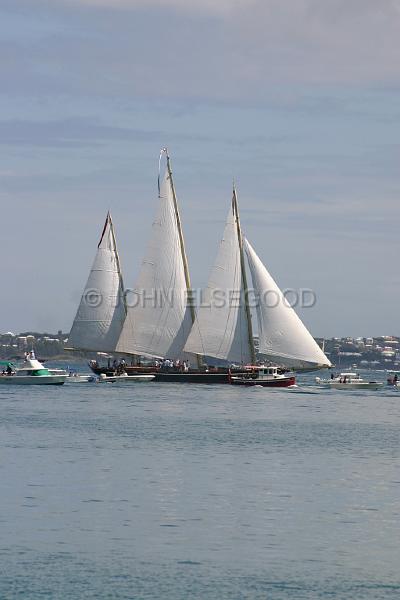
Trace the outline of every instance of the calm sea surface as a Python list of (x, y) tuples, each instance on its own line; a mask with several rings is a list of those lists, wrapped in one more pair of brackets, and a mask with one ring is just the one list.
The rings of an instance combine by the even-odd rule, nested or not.
[(400, 598), (400, 392), (385, 390), (378, 393), (324, 391), (305, 387), (293, 391), (147, 383), (123, 387), (95, 384), (68, 384), (56, 388), (0, 387), (1, 428), (0, 433), (0, 599), (137, 599), (180, 600), (302, 599), (327, 598), (356, 600)]

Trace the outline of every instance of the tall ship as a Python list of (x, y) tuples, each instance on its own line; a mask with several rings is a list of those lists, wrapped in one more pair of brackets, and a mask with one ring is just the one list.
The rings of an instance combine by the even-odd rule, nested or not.
[[(98, 249), (68, 341), (70, 349), (105, 353), (121, 359), (126, 373), (151, 372), (157, 381), (204, 383), (230, 383), (232, 378), (258, 370), (252, 318), (252, 304), (255, 309), (259, 341), (258, 358), (285, 370), (312, 370), (331, 366), (330, 362), (287, 301), (249, 242), (243, 235), (239, 215), (237, 194), (235, 189), (217, 254), (200, 307), (196, 309), (192, 292), (181, 220), (168, 152), (164, 148), (160, 155), (158, 187), (158, 208), (148, 245), (136, 283), (128, 298), (125, 293), (112, 220), (108, 214)], [(115, 365), (102, 366), (92, 360), (91, 367), (96, 374), (112, 375), (115, 371)], [(165, 174), (161, 177), (161, 162), (164, 157), (166, 162)], [(276, 299), (272, 307), (268, 301), (271, 295)], [(248, 285), (248, 271), (252, 282), (252, 289)]]

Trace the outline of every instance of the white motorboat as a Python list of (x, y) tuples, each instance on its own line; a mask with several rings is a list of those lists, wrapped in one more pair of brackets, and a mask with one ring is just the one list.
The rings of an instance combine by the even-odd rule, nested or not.
[(67, 383), (91, 383), (96, 381), (96, 377), (94, 375), (90, 374), (79, 373), (74, 371), (70, 371), (67, 378)]
[(8, 363), (7, 367), (0, 376), (0, 384), (13, 385), (60, 385), (64, 384), (68, 374), (54, 374), (48, 369), (43, 366), (39, 361), (35, 359), (32, 353), (27, 356), (22, 366), (18, 368), (11, 363)]
[(53, 368), (49, 368), (50, 375), (66, 375), (66, 383), (87, 383), (96, 381), (96, 377), (89, 373), (80, 373), (74, 370), (69, 370)]
[(375, 381), (367, 381), (361, 378), (360, 375), (354, 372), (343, 372), (336, 376), (332, 375), (330, 379), (322, 379), (317, 376), (315, 380), (317, 384), (323, 387), (348, 390), (349, 389), (362, 389), (377, 390), (383, 387), (383, 383)]
[(151, 374), (144, 374), (128, 375), (125, 373), (117, 374), (112, 376), (108, 376), (103, 373), (99, 375), (98, 383), (120, 383), (127, 384), (141, 382), (148, 382), (154, 380), (155, 375)]

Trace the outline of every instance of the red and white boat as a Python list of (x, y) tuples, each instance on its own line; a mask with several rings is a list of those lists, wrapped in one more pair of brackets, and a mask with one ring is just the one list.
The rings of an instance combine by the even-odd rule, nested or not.
[(267, 367), (262, 365), (249, 371), (247, 374), (239, 376), (230, 376), (230, 383), (233, 385), (256, 386), (269, 387), (287, 387), (295, 385), (295, 374), (292, 372), (280, 373), (277, 367)]

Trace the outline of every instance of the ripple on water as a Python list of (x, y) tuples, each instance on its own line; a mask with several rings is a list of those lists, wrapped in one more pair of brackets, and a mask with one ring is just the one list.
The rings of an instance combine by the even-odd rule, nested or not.
[(2, 503), (0, 551), (0, 598), (59, 599), (111, 598), (231, 600), (336, 598), (342, 600), (392, 599), (399, 597), (398, 554), (398, 476), (400, 408), (397, 395), (322, 393), (314, 389), (269, 392), (232, 389), (227, 386), (164, 386), (155, 384), (128, 390), (97, 386), (67, 386), (57, 391), (35, 390), (27, 396), (22, 389), (3, 395), (0, 440)]

